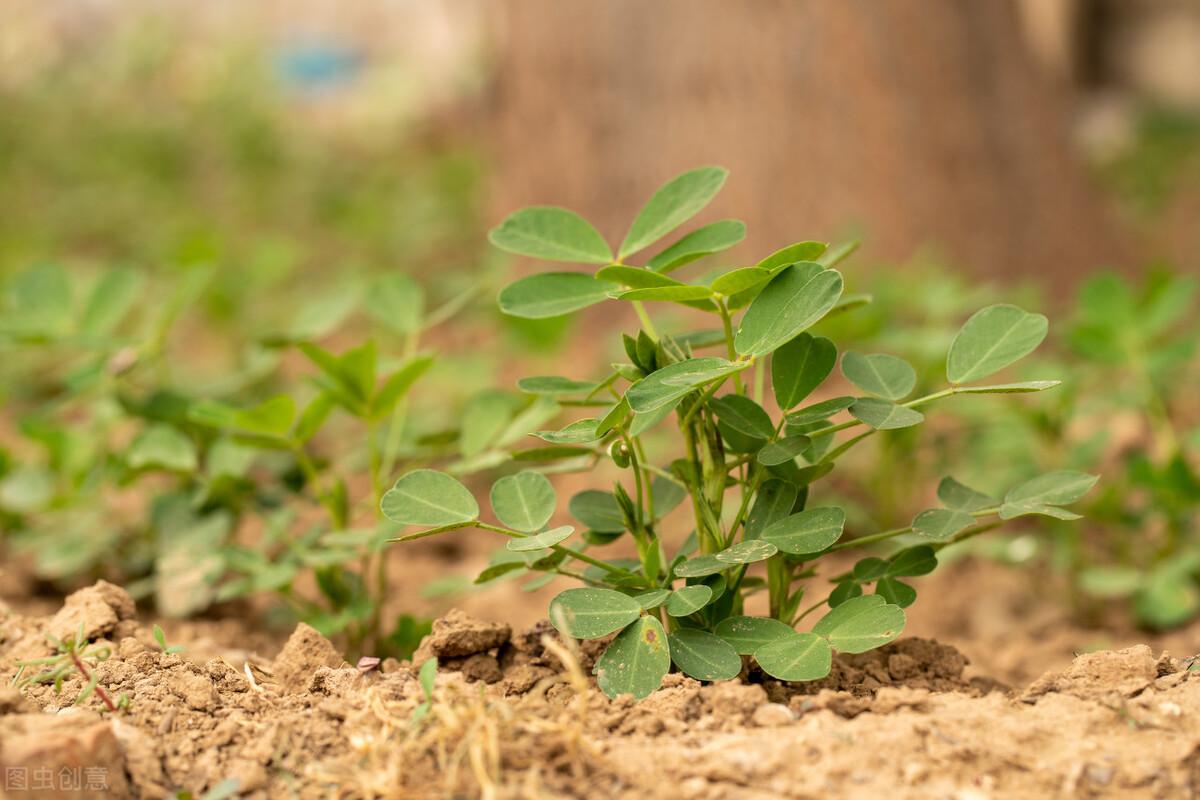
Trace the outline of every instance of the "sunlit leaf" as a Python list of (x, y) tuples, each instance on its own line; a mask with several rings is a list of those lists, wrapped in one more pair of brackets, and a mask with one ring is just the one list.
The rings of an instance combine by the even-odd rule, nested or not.
[(635, 599), (614, 590), (599, 588), (576, 588), (563, 591), (552, 600), (549, 610), (549, 619), (556, 629), (572, 637), (583, 639), (598, 638), (623, 628), (641, 616), (641, 606)]
[(427, 469), (420, 469), (402, 476), (384, 496), (381, 505), (382, 512), (388, 519), (405, 525), (438, 526), (469, 522), (479, 518), (479, 508), (471, 492), (454, 478), (444, 473)]
[(550, 206), (533, 206), (516, 211), (489, 232), (488, 237), (491, 243), (502, 250), (543, 260), (603, 264), (613, 261), (611, 249), (593, 226), (577, 214), (566, 209)]
[(841, 367), (844, 376), (853, 384), (864, 392), (892, 401), (900, 400), (911, 393), (916, 383), (916, 374), (912, 366), (902, 359), (888, 354), (863, 354), (851, 351), (843, 355)]
[(821, 319), (836, 303), (842, 292), (842, 276), (836, 270), (826, 270), (815, 264), (803, 262), (786, 268), (768, 283), (753, 301), (743, 317), (735, 338), (735, 346), (740, 355), (763, 356), (775, 350)]
[(717, 167), (701, 167), (681, 174), (659, 188), (636, 217), (619, 249), (619, 258), (623, 260), (628, 256), (641, 250), (669, 233), (706, 206), (721, 188), (727, 176), (727, 170)]
[(724, 640), (706, 631), (684, 628), (668, 635), (671, 660), (685, 674), (698, 680), (711, 681), (729, 680), (736, 677), (742, 670), (742, 660), (732, 646)]
[(813, 633), (794, 633), (763, 646), (754, 652), (754, 658), (762, 670), (773, 677), (786, 681), (805, 681), (818, 680), (827, 676), (831, 670), (832, 654), (829, 642)]
[(762, 532), (762, 540), (770, 543), (783, 552), (795, 555), (813, 554), (822, 551), (837, 541), (843, 533), (845, 521), (845, 513), (839, 508), (830, 506), (811, 508), (788, 516), (773, 523)]
[(595, 665), (594, 672), (599, 687), (609, 698), (628, 693), (638, 699), (646, 697), (658, 688), (670, 668), (671, 660), (666, 633), (658, 619), (652, 616), (644, 616), (627, 627), (615, 638)]
[(786, 411), (799, 404), (828, 377), (836, 361), (837, 351), (832, 341), (823, 337), (815, 337), (805, 332), (779, 347), (772, 356), (771, 365), (772, 386), (778, 405)]
[(1044, 340), (1048, 329), (1048, 320), (1042, 315), (1027, 312), (1014, 305), (999, 304), (984, 308), (968, 319), (953, 341), (947, 359), (947, 377), (951, 383), (961, 384), (987, 377), (1029, 354)]
[(740, 655), (752, 655), (762, 647), (773, 642), (795, 635), (794, 629), (779, 620), (765, 617), (733, 616), (723, 620), (716, 626), (715, 633), (734, 647), (735, 651)]
[(878, 430), (888, 430), (904, 428), (919, 424), (924, 420), (924, 415), (910, 408), (877, 398), (857, 398), (849, 410), (852, 415), (869, 426)]
[(549, 272), (526, 277), (506, 286), (499, 295), (499, 304), (501, 311), (512, 316), (530, 319), (540, 319), (558, 316), (582, 309), (608, 299), (612, 290), (611, 284), (584, 273), (574, 272)]
[(557, 499), (553, 486), (543, 474), (530, 471), (524, 471), (513, 475), (502, 477), (493, 484), (490, 495), (491, 504), (496, 517), (508, 528), (527, 533), (538, 531), (548, 522), (555, 510)]

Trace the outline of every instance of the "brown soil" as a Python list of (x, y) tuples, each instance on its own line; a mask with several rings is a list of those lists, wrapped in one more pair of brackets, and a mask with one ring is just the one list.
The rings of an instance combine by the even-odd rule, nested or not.
[[(122, 589), (103, 582), (71, 595), (53, 615), (23, 616), (0, 607), (0, 675), (14, 675), (17, 660), (48, 655), (44, 633), (69, 634), (83, 624), (87, 637), (112, 643), (113, 655), (94, 669), (102, 689), (129, 706), (111, 715), (95, 696), (73, 708), (84, 679), (72, 676), (57, 694), (51, 686), (0, 689), (0, 773), (12, 797), (169, 797), (180, 788), (200, 794), (232, 778), (244, 797), (576, 797), (663, 798), (876, 797), (885, 792), (892, 798), (1195, 797), (1200, 790), (1200, 671), (1145, 646), (1084, 655), (1016, 690), (972, 673), (958, 649), (926, 639), (908, 638), (866, 655), (839, 658), (829, 680), (795, 687), (767, 680), (750, 666), (739, 680), (707, 686), (676, 674), (643, 703), (600, 696), (587, 674), (603, 645), (562, 643), (544, 622), (514, 635), (507, 625), (454, 612), (441, 619), (415, 659), (437, 654), (441, 664), (431, 710), (421, 725), (410, 720), (424, 696), (410, 663), (349, 666), (328, 640), (301, 625), (274, 658), (232, 649), (220, 656), (161, 653)], [(35, 775), (54, 776), (44, 791), (17, 792), (11, 777), (23, 770), (31, 786)], [(81, 790), (63, 788), (70, 775), (83, 775)]]

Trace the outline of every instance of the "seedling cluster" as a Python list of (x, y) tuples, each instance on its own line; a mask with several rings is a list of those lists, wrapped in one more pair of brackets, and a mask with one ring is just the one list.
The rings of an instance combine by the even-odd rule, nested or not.
[[(945, 477), (936, 492), (941, 504), (892, 529), (846, 538), (844, 509), (818, 503), (820, 484), (849, 450), (873, 435), (922, 424), (925, 406), (953, 396), (1039, 392), (1057, 386), (1058, 380), (980, 383), (1031, 353), (1047, 335), (1047, 318), (1008, 304), (988, 306), (967, 319), (946, 354), (944, 388), (913, 398), (917, 372), (893, 354), (846, 352), (809, 330), (831, 315), (848, 311), (870, 299), (846, 294), (839, 265), (854, 248), (804, 241), (784, 248), (751, 265), (715, 272), (689, 283), (671, 273), (743, 241), (746, 226), (733, 219), (702, 225), (635, 266), (632, 259), (697, 214), (720, 191), (726, 171), (707, 166), (684, 173), (660, 188), (637, 215), (616, 254), (590, 223), (571, 211), (554, 207), (529, 207), (511, 215), (490, 233), (491, 242), (505, 251), (538, 259), (587, 265), (598, 271), (549, 271), (518, 280), (500, 292), (499, 307), (508, 315), (539, 320), (606, 302), (632, 303), (642, 328), (621, 338), (627, 358), (588, 377), (536, 376), (519, 381), (521, 391), (593, 413), (555, 430), (536, 432), (545, 445), (515, 452), (512, 458), (542, 466), (503, 476), (490, 489), (491, 521), (485, 520), (471, 491), (447, 473), (422, 468), (403, 475), (382, 498), (382, 512), (397, 523), (420, 527), (399, 541), (476, 527), (508, 537), (505, 552), (477, 580), (523, 571), (569, 576), (584, 585), (558, 594), (550, 604), (550, 621), (566, 635), (587, 639), (616, 635), (595, 666), (596, 681), (606, 694), (646, 697), (673, 666), (699, 680), (728, 680), (740, 674), (747, 655), (768, 675), (786, 681), (813, 681), (829, 674), (833, 652), (860, 653), (898, 638), (917, 591), (906, 581), (935, 569), (938, 550), (1023, 515), (1077, 519), (1066, 507), (1091, 489), (1095, 476), (1062, 470), (1026, 480), (997, 498)], [(580, 491), (566, 505), (577, 525), (550, 525), (558, 511), (557, 493), (546, 472), (595, 467), (606, 459), (628, 476), (610, 489)], [(711, 315), (713, 327), (661, 333), (644, 305), (672, 303)], [(832, 553), (896, 540), (904, 545), (886, 556), (866, 555), (822, 590), (815, 580)], [(691, 534), (669, 542), (664, 518), (683, 503), (689, 507)], [(668, 462), (652, 464), (647, 444), (675, 417)], [(593, 549), (624, 541), (637, 558), (602, 558)], [(840, 362), (840, 374), (856, 393), (831, 392), (826, 383)]]

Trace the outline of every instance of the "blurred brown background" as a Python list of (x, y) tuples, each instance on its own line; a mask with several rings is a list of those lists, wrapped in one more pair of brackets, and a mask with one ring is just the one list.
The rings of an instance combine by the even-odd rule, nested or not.
[[(1200, 4), (1190, 0), (776, 0), (734, 3), (711, 0), (502, 0), (382, 0), (272, 3), (73, 0), (48, 4), (21, 0), (8, 3), (0, 44), (1, 80), (10, 88), (83, 51), (127, 47), (131, 29), (170, 31), (172, 80), (186, 80), (238, 41), (290, 58), (299, 50), (332, 49), (353, 63), (345, 78), (318, 92), (295, 92), (293, 125), (369, 132), (415, 125), (424, 136), (466, 138), (482, 155), (487, 185), (484, 224), (522, 203), (557, 203), (576, 208), (613, 236), (654, 186), (682, 168), (716, 162), (732, 169), (731, 182), (709, 214), (746, 219), (753, 253), (799, 238), (863, 237), (870, 257), (894, 263), (931, 251), (954, 265), (985, 275), (1045, 278), (1062, 285), (1097, 267), (1135, 268), (1158, 258), (1194, 264), (1200, 198), (1195, 163), (1151, 155), (1134, 169), (1132, 192), (1110, 192), (1147, 112), (1190, 115), (1200, 109)], [(1155, 183), (1147, 214), (1140, 183)]]

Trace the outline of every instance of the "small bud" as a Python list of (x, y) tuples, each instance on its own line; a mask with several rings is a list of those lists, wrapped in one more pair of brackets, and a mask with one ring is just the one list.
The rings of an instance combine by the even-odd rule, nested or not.
[(628, 468), (631, 462), (630, 455), (627, 445), (624, 441), (617, 440), (613, 442), (610, 447), (609, 454), (612, 460), (619, 468), (623, 469)]

